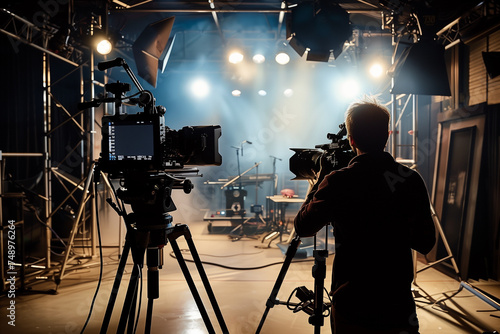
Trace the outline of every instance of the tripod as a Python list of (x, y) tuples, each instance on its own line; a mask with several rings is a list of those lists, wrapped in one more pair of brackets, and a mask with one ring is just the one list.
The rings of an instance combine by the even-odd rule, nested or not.
[(254, 217), (247, 218), (245, 221), (230, 231), (229, 236), (233, 241), (237, 241), (245, 237), (254, 239), (258, 239), (258, 237), (249, 235), (245, 233), (248, 227), (252, 221), (258, 223), (262, 223), (265, 227), (266, 223), (262, 216), (262, 205), (251, 205), (251, 212), (254, 213)]
[(138, 295), (138, 284), (144, 262), (144, 255), (146, 251), (148, 301), (145, 329), (145, 333), (151, 333), (152, 312), (154, 299), (159, 299), (159, 271), (162, 267), (162, 250), (169, 241), (171, 246), (207, 329), (209, 333), (216, 333), (177, 243), (177, 239), (183, 235), (187, 243), (209, 299), (223, 333), (228, 333), (228, 330), (193, 241), (188, 226), (184, 224), (172, 225), (173, 218), (167, 211), (175, 211), (175, 206), (171, 200), (170, 195), (175, 180), (167, 175), (159, 175), (155, 178), (146, 177), (138, 180), (125, 180), (126, 190), (119, 191), (118, 196), (131, 205), (134, 212), (129, 214), (120, 211), (116, 205), (112, 204), (113, 208), (124, 217), (127, 228), (126, 240), (101, 328), (100, 333), (106, 333), (108, 328), (129, 253), (131, 251), (134, 264), (119, 322), (117, 332), (124, 333), (126, 328), (131, 333), (134, 327), (135, 314)]
[(300, 287), (296, 289), (297, 293), (296, 295), (301, 301), (301, 303), (282, 302), (276, 298), (292, 260), (296, 253), (301, 242), (300, 237), (296, 236), (292, 241), (286, 252), (285, 260), (269, 297), (266, 303), (266, 308), (256, 331), (256, 334), (260, 333), (270, 309), (277, 305), (295, 306), (294, 313), (301, 310), (310, 315), (309, 319), (309, 323), (314, 326), (314, 330), (315, 334), (319, 334), (324, 323), (324, 312), (328, 310), (331, 305), (323, 302), (324, 281), (326, 276), (326, 259), (328, 255), (327, 238), (325, 244), (325, 249), (319, 250), (316, 249), (316, 236), (314, 236), (314, 249), (313, 253), (314, 259), (314, 265), (312, 271), (312, 275), (314, 278), (314, 293), (308, 290), (304, 287)]

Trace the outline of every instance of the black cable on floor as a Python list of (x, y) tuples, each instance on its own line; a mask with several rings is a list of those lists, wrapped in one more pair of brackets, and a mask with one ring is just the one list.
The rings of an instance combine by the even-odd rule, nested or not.
[[(209, 265), (217, 266), (225, 269), (234, 270), (256, 270), (265, 268), (276, 265), (280, 265), (284, 263), (284, 261), (276, 262), (260, 266), (252, 267), (233, 267), (212, 262), (202, 261), (201, 262), (202, 264)], [(314, 262), (314, 259), (308, 259), (306, 260), (296, 260), (292, 262), (294, 263), (307, 262)], [(181, 249), (181, 252), (185, 253), (189, 253), (189, 249)], [(170, 255), (172, 258), (176, 258), (174, 253), (172, 252), (171, 251)], [(194, 263), (194, 261), (190, 259), (185, 259), (185, 261)]]
[[(86, 321), (80, 333), (83, 334), (90, 320), (95, 303), (100, 287), (102, 281), (103, 271), (103, 257), (101, 237), (100, 228), (99, 217), (98, 210), (96, 210), (96, 223), (98, 238), (99, 245), (100, 265), (100, 269), (98, 283), (91, 304), (88, 316), (87, 317)], [(98, 206), (97, 195), (97, 186), (95, 182), (94, 185), (94, 196), (96, 208)]]

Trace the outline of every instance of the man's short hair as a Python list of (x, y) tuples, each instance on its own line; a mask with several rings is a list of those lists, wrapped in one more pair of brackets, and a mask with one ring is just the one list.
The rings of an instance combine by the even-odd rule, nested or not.
[(346, 128), (348, 133), (352, 138), (360, 150), (367, 153), (379, 151), (383, 151), (387, 142), (389, 129), (390, 114), (387, 108), (379, 103), (374, 97), (367, 97), (362, 100), (351, 104), (346, 111)]

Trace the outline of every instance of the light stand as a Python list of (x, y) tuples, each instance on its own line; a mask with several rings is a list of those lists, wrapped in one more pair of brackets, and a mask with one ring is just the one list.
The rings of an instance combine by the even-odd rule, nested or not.
[(243, 156), (243, 144), (248, 143), (248, 144), (252, 144), (253, 143), (247, 140), (245, 140), (241, 142), (239, 147), (235, 146), (230, 146), (235, 149), (236, 149), (237, 163), (238, 178), (239, 177), (240, 177), (239, 186), (240, 189), (242, 189), (241, 177), (242, 173), (241, 174), (240, 165), (239, 152), (241, 149), (241, 156)]
[(279, 158), (274, 156), (270, 156), (273, 160), (272, 167), (273, 165), (273, 173), (272, 171), (273, 179), (273, 195), (276, 195), (277, 193), (277, 183), (276, 166), (276, 160), (282, 161), (283, 160)]

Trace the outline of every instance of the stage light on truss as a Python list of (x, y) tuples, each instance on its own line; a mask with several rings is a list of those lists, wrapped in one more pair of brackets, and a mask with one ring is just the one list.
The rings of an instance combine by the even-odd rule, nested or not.
[(106, 55), (109, 54), (112, 50), (112, 43), (106, 38), (104, 38), (97, 42), (96, 49), (97, 52), (102, 55)]
[(285, 65), (289, 63), (290, 59), (290, 56), (286, 53), (284, 52), (280, 52), (276, 54), (275, 59), (276, 62), (281, 65)]
[(207, 81), (202, 78), (197, 78), (191, 82), (190, 88), (192, 93), (194, 97), (201, 99), (204, 98), (209, 95), (210, 91), (210, 87)]
[(252, 59), (254, 63), (259, 64), (261, 64), (265, 62), (265, 56), (261, 54), (255, 54)]
[(332, 54), (335, 59), (342, 53), (346, 41), (351, 37), (352, 31), (348, 13), (336, 3), (326, 0), (321, 0), (317, 1), (304, 1), (291, 9), (291, 15), (288, 16), (286, 30), (290, 46), (302, 57), (308, 49), (306, 60), (327, 62)]
[(171, 39), (170, 36), (175, 18), (173, 17), (169, 17), (153, 23), (147, 26), (139, 36), (132, 47), (137, 68), (138, 75), (155, 87), (157, 82), (158, 70), (164, 71), (172, 50), (175, 39), (175, 34)]
[(285, 97), (289, 97), (293, 96), (294, 91), (292, 90), (294, 89), (288, 88), (286, 89), (285, 89), (283, 93)]
[(242, 62), (244, 58), (244, 56), (241, 52), (237, 51), (234, 51), (229, 54), (228, 61), (233, 64), (237, 64)]
[(361, 89), (359, 81), (355, 78), (351, 77), (341, 81), (338, 88), (339, 97), (346, 100), (351, 100), (360, 95)]
[(384, 70), (383, 66), (379, 63), (374, 63), (370, 66), (369, 71), (370, 75), (375, 78), (379, 78), (384, 74)]

